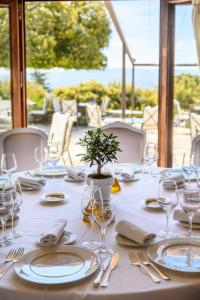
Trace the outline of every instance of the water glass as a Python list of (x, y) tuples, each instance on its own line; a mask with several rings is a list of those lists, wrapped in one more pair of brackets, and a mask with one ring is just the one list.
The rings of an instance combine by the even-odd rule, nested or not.
[(194, 188), (189, 188), (191, 187), (183, 189), (180, 192), (180, 204), (185, 213), (187, 214), (189, 226), (189, 231), (187, 235), (187, 237), (191, 238), (192, 236), (192, 221), (195, 214), (200, 208), (200, 190), (198, 187)]
[(11, 179), (12, 175), (17, 169), (17, 165), (14, 153), (3, 153), (1, 159), (1, 170), (2, 172), (7, 174), (9, 179), (10, 185), (11, 183)]
[(173, 180), (162, 180), (159, 185), (158, 200), (159, 203), (163, 210), (166, 214), (166, 229), (161, 231), (159, 234), (160, 237), (165, 238), (172, 236), (175, 236), (175, 234), (169, 231), (169, 220), (170, 216), (173, 212), (176, 206), (178, 205), (179, 201), (179, 193), (178, 191), (176, 182)]
[(40, 168), (41, 174), (43, 177), (43, 167), (48, 160), (48, 151), (47, 147), (40, 146), (35, 148), (35, 159), (37, 163), (38, 163)]
[(6, 227), (7, 221), (10, 215), (9, 211), (6, 206), (3, 205), (2, 201), (3, 195), (3, 191), (0, 191), (0, 200), (1, 204), (0, 209), (0, 219), (2, 230), (2, 236), (0, 240), (0, 247), (4, 247), (10, 244), (11, 243), (7, 238), (6, 231)]
[(188, 178), (188, 185), (190, 188), (191, 181), (190, 175), (191, 177), (191, 175), (194, 171), (194, 166), (192, 164), (192, 157), (190, 153), (184, 153), (182, 163), (182, 168), (184, 172), (185, 172)]
[(55, 181), (55, 169), (57, 164), (60, 160), (60, 149), (58, 144), (53, 144), (53, 143), (49, 145), (49, 154), (48, 159), (53, 168), (53, 178)]
[(157, 161), (158, 156), (157, 151), (157, 147), (155, 143), (148, 143), (146, 147), (144, 158), (144, 162), (148, 165), (149, 169), (149, 173), (152, 174), (151, 166)]

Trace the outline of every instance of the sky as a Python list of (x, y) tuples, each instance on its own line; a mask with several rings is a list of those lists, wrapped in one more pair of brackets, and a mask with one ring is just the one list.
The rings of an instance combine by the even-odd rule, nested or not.
[[(159, 0), (113, 0), (112, 3), (124, 34), (129, 48), (133, 57), (135, 58), (137, 63), (158, 63), (159, 59)], [(176, 6), (176, 23), (175, 54), (175, 63), (193, 63), (197, 62), (195, 43), (192, 25), (192, 5), (182, 5), (180, 6)], [(113, 24), (111, 24), (112, 32), (109, 47), (104, 51), (108, 57), (108, 68), (120, 68), (122, 64), (122, 52), (121, 43)], [(130, 66), (127, 58), (127, 66)]]

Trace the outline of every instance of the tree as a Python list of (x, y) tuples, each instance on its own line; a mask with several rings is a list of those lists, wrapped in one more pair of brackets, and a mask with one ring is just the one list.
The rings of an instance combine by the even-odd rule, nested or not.
[[(105, 11), (103, 3), (90, 1), (67, 1), (65, 2), (26, 2), (26, 49), (27, 67), (47, 69), (54, 67), (62, 67), (68, 69), (88, 69), (103, 68), (106, 66), (107, 60), (102, 50), (108, 45), (110, 33), (110, 23)], [(6, 12), (2, 9), (0, 13), (0, 43), (1, 47), (0, 60), (0, 66), (8, 66), (7, 47), (4, 42), (8, 37), (7, 25), (5, 21), (5, 16)]]

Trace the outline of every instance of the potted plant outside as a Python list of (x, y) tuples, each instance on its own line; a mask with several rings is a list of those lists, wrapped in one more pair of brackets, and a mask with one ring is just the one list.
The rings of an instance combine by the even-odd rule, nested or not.
[(105, 133), (100, 129), (94, 130), (88, 130), (83, 138), (80, 139), (79, 143), (83, 148), (86, 153), (78, 155), (82, 156), (81, 161), (85, 162), (90, 164), (90, 168), (91, 167), (96, 164), (97, 168), (96, 173), (89, 174), (87, 177), (87, 183), (89, 186), (92, 179), (95, 186), (98, 186), (101, 190), (102, 195), (103, 199), (108, 200), (110, 199), (110, 195), (111, 187), (113, 183), (113, 177), (111, 173), (103, 173), (102, 170), (103, 166), (109, 162), (116, 161), (116, 153), (121, 150), (119, 146), (120, 144), (116, 136), (112, 133)]

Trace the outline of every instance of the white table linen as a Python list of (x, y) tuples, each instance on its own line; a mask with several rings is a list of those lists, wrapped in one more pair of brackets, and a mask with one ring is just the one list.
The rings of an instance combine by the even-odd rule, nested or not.
[[(128, 256), (128, 252), (134, 248), (118, 245), (115, 238), (115, 226), (120, 219), (125, 219), (131, 221), (140, 226), (146, 226), (148, 230), (156, 233), (165, 227), (166, 217), (164, 213), (160, 212), (146, 210), (143, 205), (143, 199), (157, 196), (158, 190), (158, 179), (152, 177), (148, 174), (138, 174), (139, 181), (131, 183), (121, 183), (122, 190), (118, 193), (112, 195), (113, 202), (116, 210), (116, 223), (109, 226), (106, 239), (106, 245), (120, 253), (120, 260), (116, 269), (112, 272), (108, 288), (101, 288), (95, 289), (93, 286), (93, 281), (96, 274), (87, 279), (76, 283), (57, 286), (43, 286), (29, 283), (17, 277), (12, 267), (0, 281), (0, 300), (83, 300), (161, 300), (169, 300), (173, 299), (180, 300), (199, 300), (200, 296), (200, 284), (199, 275), (191, 275), (165, 270), (166, 273), (170, 275), (172, 281), (163, 281), (159, 284), (153, 283), (147, 275), (141, 271), (141, 269), (130, 264)], [(67, 230), (74, 232), (77, 236), (77, 245), (80, 245), (83, 241), (91, 239), (100, 239), (100, 232), (97, 227), (95, 232), (92, 234), (89, 226), (82, 221), (81, 206), (81, 198), (85, 183), (80, 183), (60, 182), (60, 178), (55, 184), (49, 181), (41, 191), (24, 192), (24, 202), (21, 208), (20, 219), (17, 226), (17, 230), (23, 231), (23, 236), (15, 240), (11, 246), (4, 248), (0, 248), (0, 261), (2, 262), (9, 250), (14, 247), (25, 247), (26, 251), (38, 248), (36, 241), (37, 235), (48, 230), (49, 224), (60, 218), (68, 219)], [(59, 205), (44, 205), (40, 200), (40, 196), (45, 192), (59, 192), (61, 191), (70, 194), (70, 201)], [(179, 232), (186, 232), (186, 229), (174, 222), (170, 229)], [(133, 251), (141, 251), (141, 249), (136, 249)]]

